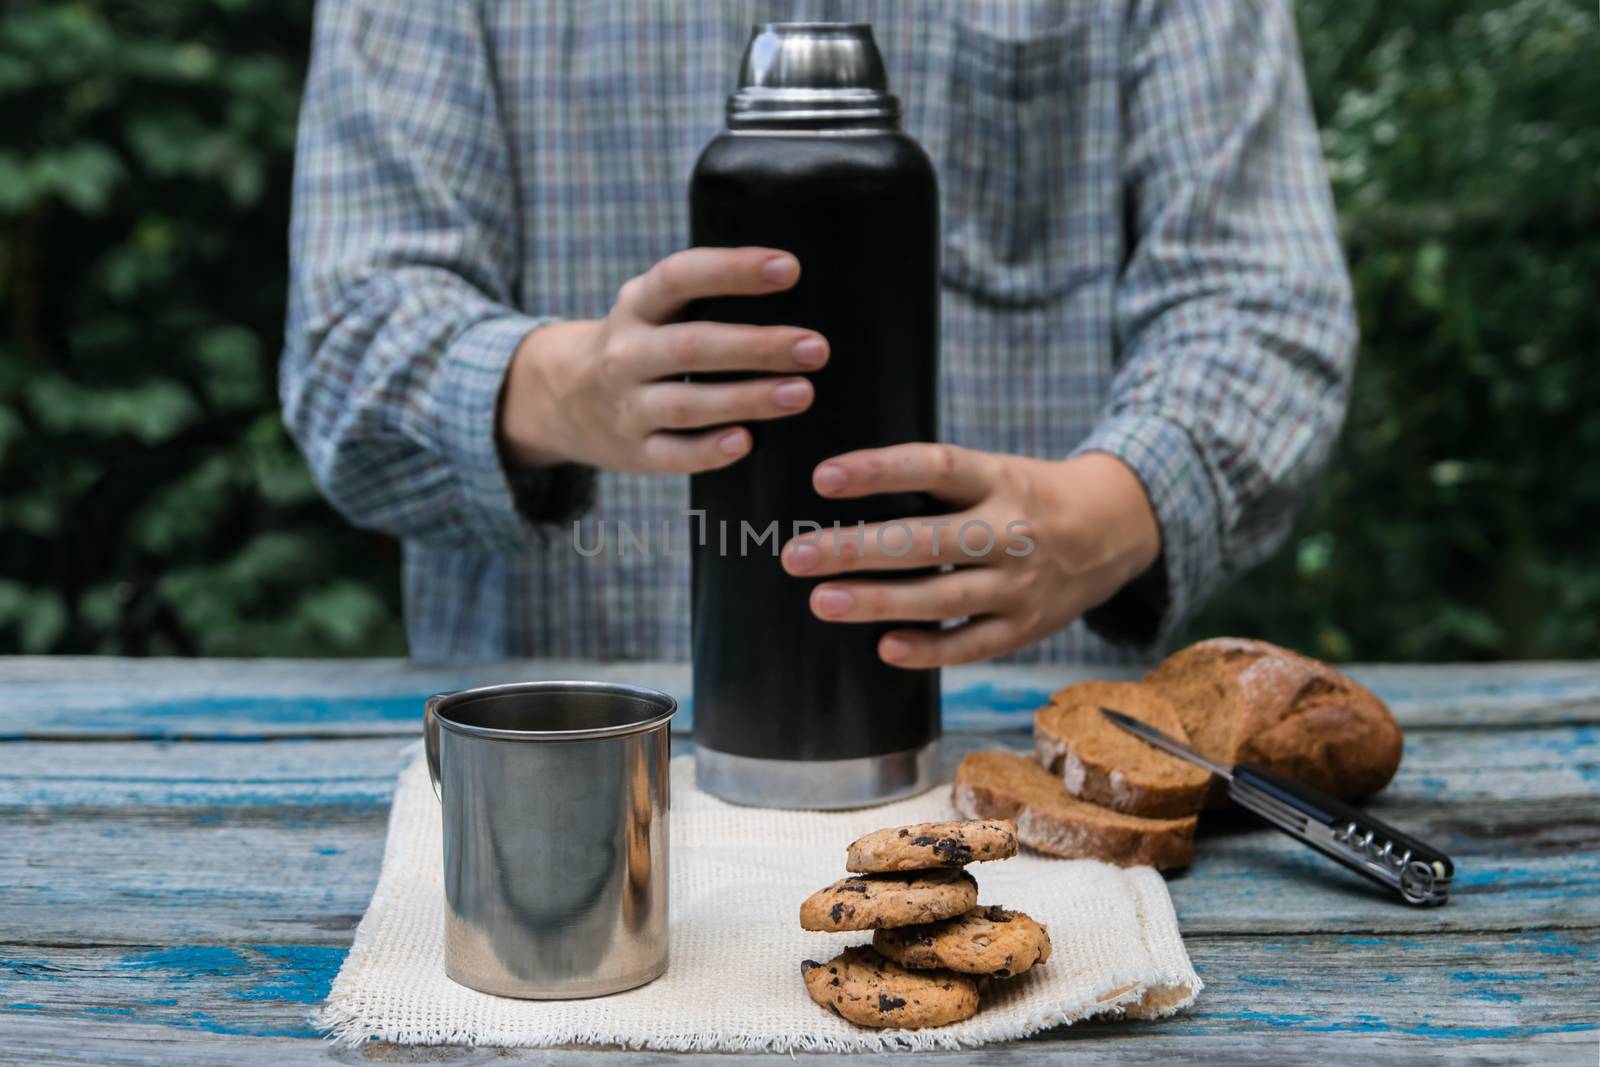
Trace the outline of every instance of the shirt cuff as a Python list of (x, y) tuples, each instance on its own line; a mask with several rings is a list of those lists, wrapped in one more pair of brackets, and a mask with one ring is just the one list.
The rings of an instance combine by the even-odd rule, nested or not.
[(493, 552), (513, 552), (527, 546), (534, 529), (518, 510), (498, 450), (497, 431), (500, 398), (508, 367), (518, 345), (529, 332), (553, 320), (510, 313), (483, 320), (461, 332), (446, 351), (439, 375), (435, 403), (440, 416), (442, 444), (457, 484), (456, 498), (462, 521), (478, 542)]
[(506, 463), (506, 473), (517, 509), (527, 519), (536, 523), (564, 523), (577, 519), (593, 507), (597, 485), (597, 471), (591, 466), (573, 463), (562, 463), (551, 466), (532, 468), (521, 468)]
[(1222, 559), (1218, 500), (1204, 462), (1187, 431), (1177, 423), (1158, 415), (1115, 415), (1101, 422), (1072, 453), (1102, 452), (1118, 457), (1138, 475), (1152, 506), (1162, 536), (1162, 556), (1150, 571), (1133, 580), (1104, 604), (1085, 614), (1085, 623), (1108, 641), (1125, 644), (1154, 645), (1173, 631), (1196, 610), (1222, 577)]

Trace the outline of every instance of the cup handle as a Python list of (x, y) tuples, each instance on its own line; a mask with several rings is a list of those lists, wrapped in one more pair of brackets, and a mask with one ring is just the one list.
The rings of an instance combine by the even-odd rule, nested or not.
[(424, 746), (431, 783), (437, 798), (442, 799), (440, 780), (439, 753), (439, 725), (437, 707), (449, 693), (431, 695), (425, 702), (424, 725)]

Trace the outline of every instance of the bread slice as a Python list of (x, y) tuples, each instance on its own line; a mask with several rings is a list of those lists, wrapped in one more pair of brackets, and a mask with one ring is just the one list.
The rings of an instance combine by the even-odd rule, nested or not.
[(1174, 708), (1157, 688), (1139, 683), (1087, 681), (1054, 693), (1051, 704), (1036, 711), (1034, 719), (1035, 754), (1043, 767), (1061, 776), (1068, 794), (1124, 813), (1161, 817), (1179, 817), (1200, 811), (1212, 778), (1208, 772), (1152, 746), (1110, 722), (1099, 710), (1106, 706), (1142, 720), (1184, 744), (1190, 739)]
[(1095, 858), (1123, 866), (1151, 865), (1162, 869), (1186, 866), (1193, 858), (1196, 818), (1152, 819), (1124, 814), (1074, 798), (1067, 793), (1063, 782), (1024, 754), (992, 751), (967, 754), (957, 769), (952, 799), (955, 806), (966, 818), (1004, 818), (1016, 822), (1018, 840), (1037, 850), (1068, 858)]
[[(1267, 642), (1236, 638), (1217, 638), (1193, 644), (1165, 659), (1144, 679), (1167, 697), (1200, 754), (1225, 765), (1240, 762), (1254, 763), (1343, 799), (1357, 798), (1378, 791), (1391, 780), (1400, 763), (1404, 739), (1389, 709), (1374, 694), (1329, 666)], [(1217, 804), (1225, 793), (1214, 785), (1209, 802)]]

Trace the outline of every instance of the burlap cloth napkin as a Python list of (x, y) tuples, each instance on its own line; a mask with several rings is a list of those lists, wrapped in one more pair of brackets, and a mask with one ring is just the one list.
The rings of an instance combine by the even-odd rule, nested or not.
[(827, 959), (846, 945), (870, 940), (870, 934), (816, 934), (798, 929), (798, 905), (811, 892), (844, 875), (845, 846), (857, 836), (880, 827), (955, 817), (946, 787), (883, 807), (838, 813), (773, 811), (732, 806), (695, 789), (691, 757), (679, 756), (671, 764), (671, 956), (668, 973), (648, 986), (607, 997), (566, 1001), (520, 1001), (479, 994), (447, 980), (444, 969), (441, 816), (422, 761), (417, 758), (402, 772), (394, 799), (384, 862), (371, 903), (316, 1023), (342, 1041), (519, 1046), (598, 1044), (666, 1050), (875, 1051), (894, 1048), (957, 1048), (1022, 1037), (1040, 1030), (1105, 1013), (1141, 1018), (1169, 1015), (1192, 1002), (1203, 986), (1188, 958), (1163, 879), (1151, 868), (1126, 870), (1093, 861), (1067, 861), (1026, 854), (1007, 861), (973, 865), (982, 901), (1024, 911), (1048, 926), (1055, 951), (1048, 965), (989, 987), (976, 1018), (946, 1027), (913, 1031), (877, 1031), (855, 1027), (809, 1001), (801, 982), (800, 962)]

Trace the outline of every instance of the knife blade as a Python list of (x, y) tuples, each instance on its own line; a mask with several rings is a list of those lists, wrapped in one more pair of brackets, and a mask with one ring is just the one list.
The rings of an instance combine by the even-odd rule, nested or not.
[(1228, 795), (1239, 807), (1361, 875), (1398, 892), (1405, 903), (1421, 906), (1442, 905), (1447, 901), (1454, 871), (1453, 861), (1442, 852), (1318, 790), (1289, 780), (1258, 766), (1239, 763), (1228, 769), (1206, 758), (1151, 725), (1112, 708), (1101, 707), (1102, 714), (1115, 725), (1167, 753), (1205, 769), (1228, 782)]
[(1115, 724), (1160, 749), (1203, 768), (1224, 779), (1232, 781), (1232, 772), (1205, 758), (1191, 749), (1152, 726), (1140, 720), (1113, 709), (1102, 707), (1100, 712)]

